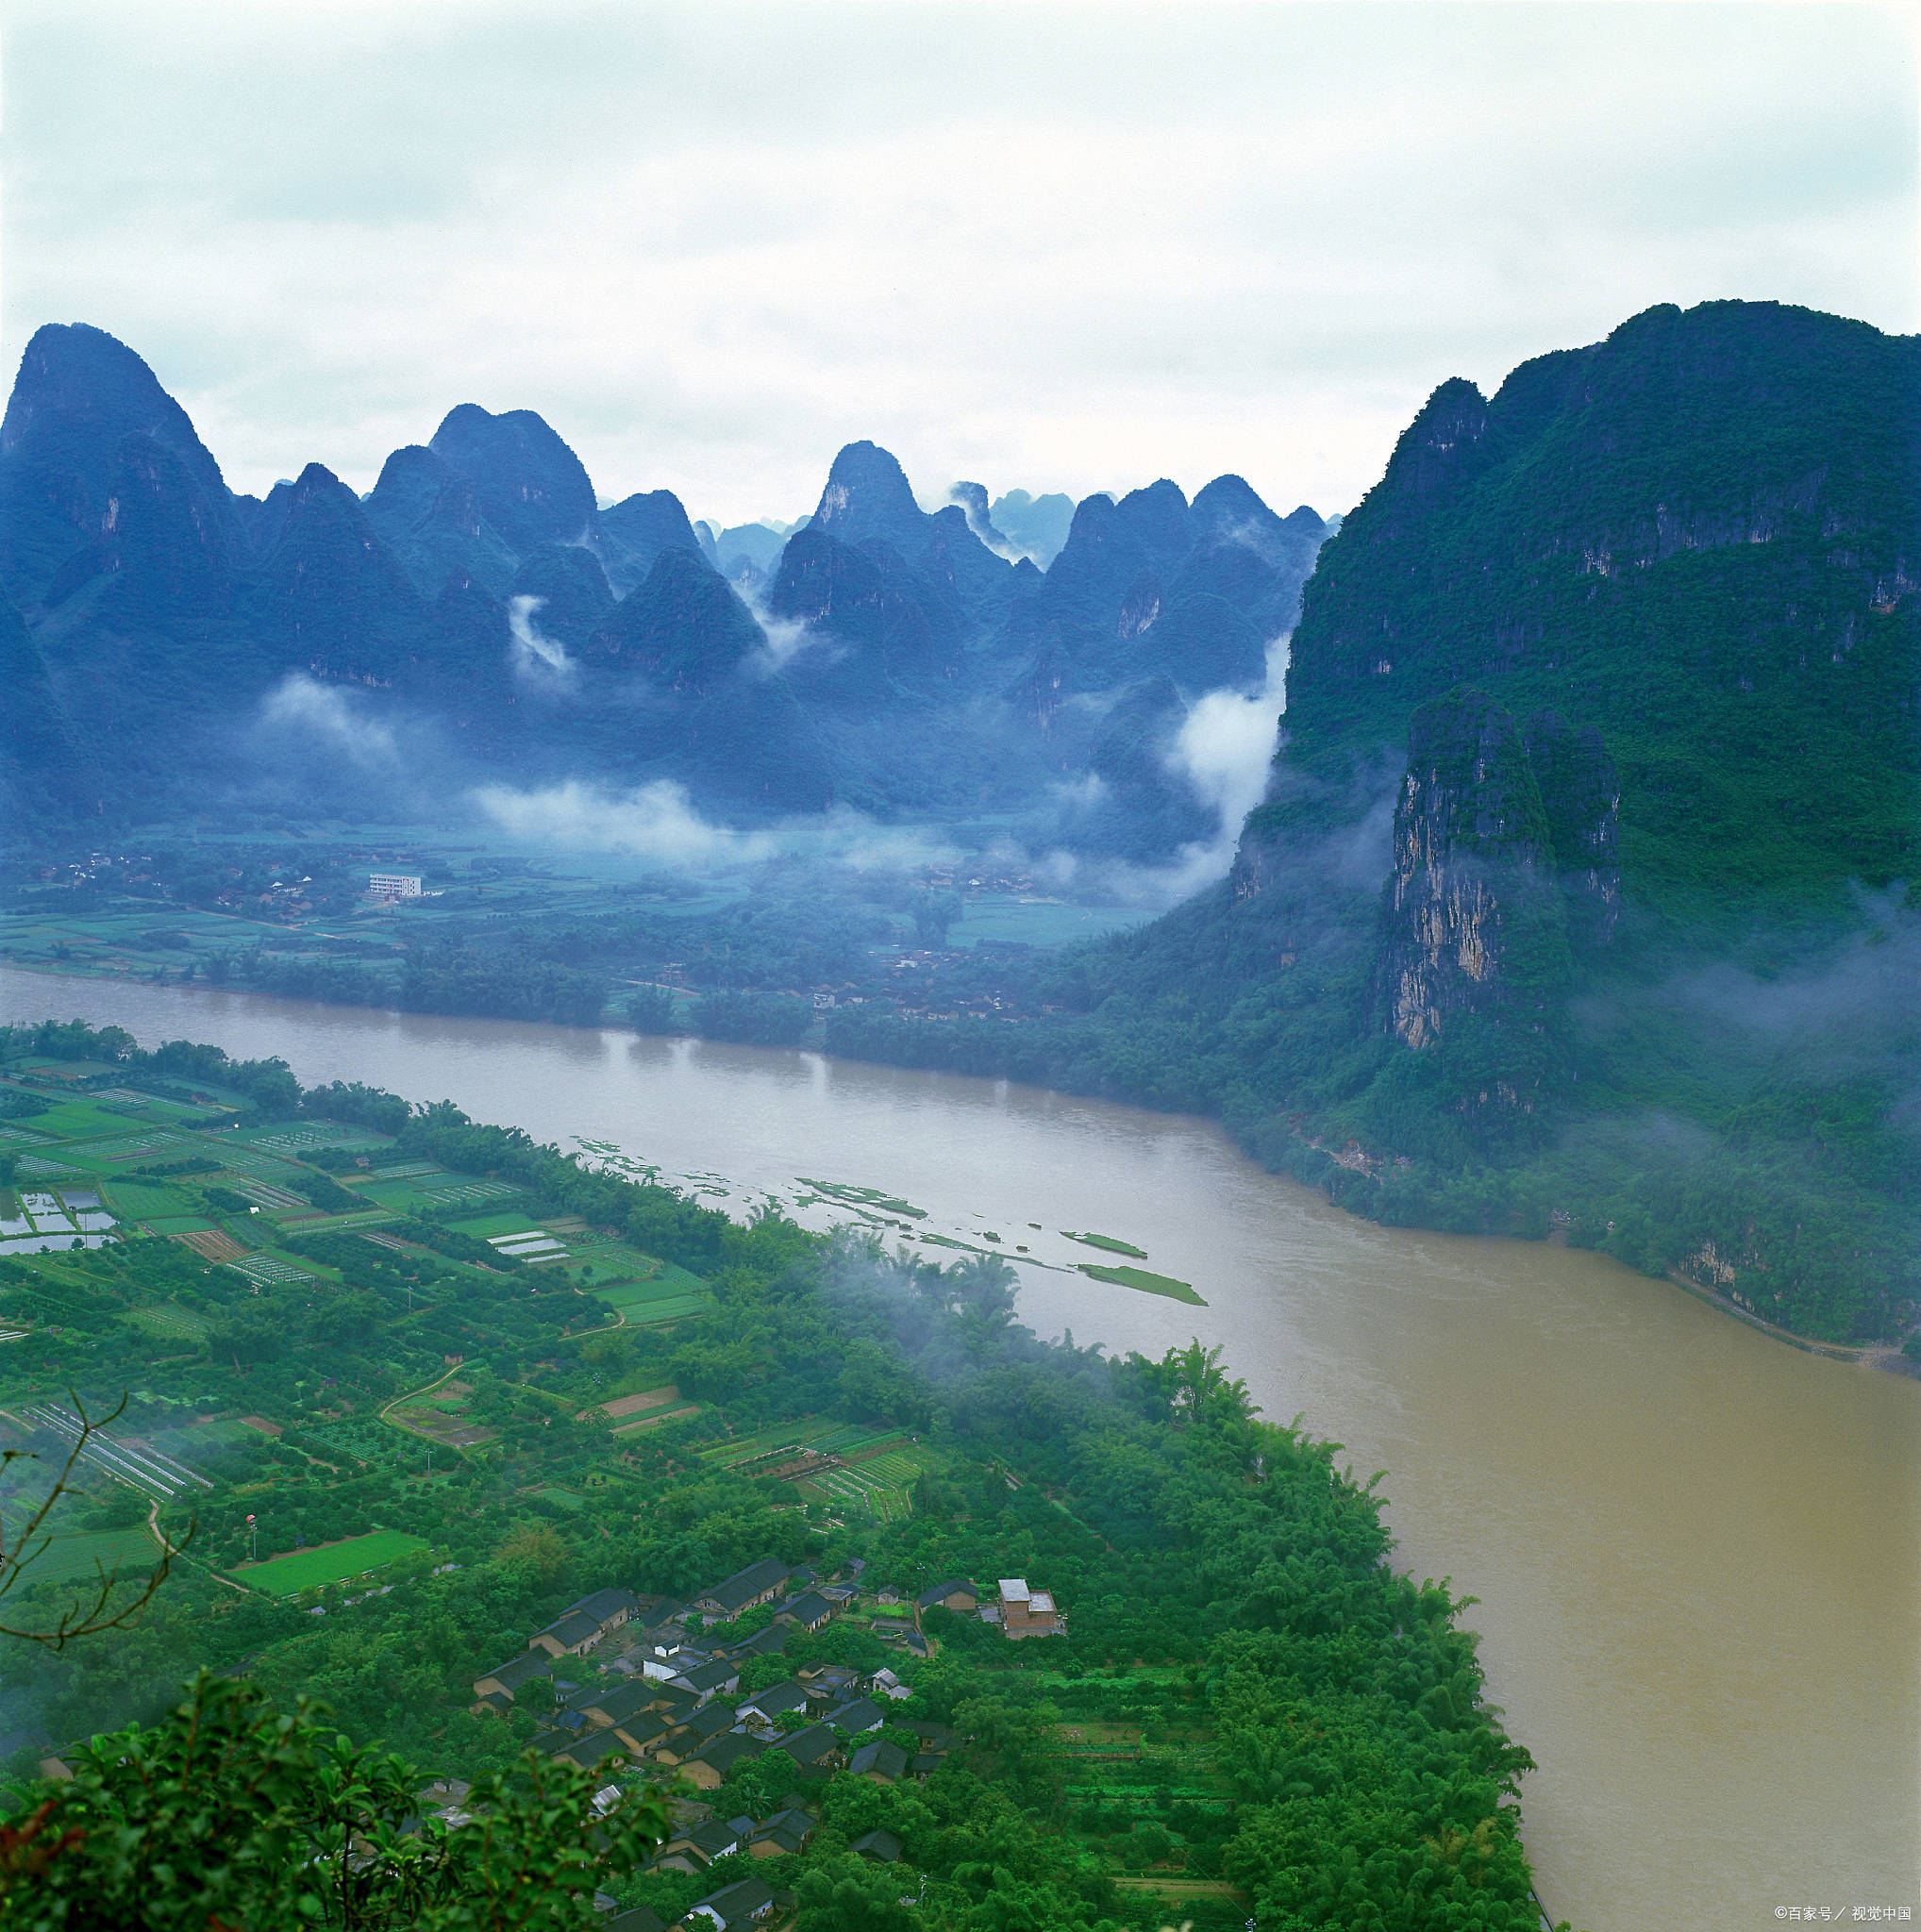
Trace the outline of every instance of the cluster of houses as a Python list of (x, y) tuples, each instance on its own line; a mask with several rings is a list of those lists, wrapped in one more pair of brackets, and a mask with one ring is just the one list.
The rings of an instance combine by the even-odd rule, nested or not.
[[(733, 1853), (767, 1859), (802, 1852), (815, 1828), (808, 1789), (840, 1774), (885, 1785), (927, 1778), (960, 1740), (947, 1725), (890, 1715), (910, 1690), (890, 1667), (867, 1674), (827, 1663), (803, 1667), (774, 1684), (743, 1693), (742, 1679), (751, 1661), (782, 1655), (794, 1631), (820, 1631), (860, 1593), (859, 1561), (831, 1580), (767, 1557), (679, 1604), (610, 1587), (584, 1596), (527, 1641), (525, 1650), (474, 1681), (475, 1711), (506, 1713), (539, 1681), (538, 1707), (553, 1720), (534, 1747), (591, 1770), (612, 1770), (616, 1761), (660, 1766), (703, 1792), (718, 1789), (738, 1764), (778, 1753), (793, 1786), (770, 1816), (693, 1822), (660, 1846), (652, 1868), (694, 1873)], [(1004, 1578), (993, 1596), (957, 1577), (904, 1601), (894, 1591), (878, 1591), (870, 1628), (909, 1654), (927, 1655), (920, 1616), (935, 1607), (996, 1624), (1011, 1640), (1055, 1634), (1065, 1627), (1050, 1593)], [(758, 1879), (724, 1888), (693, 1907), (681, 1923), (694, 1932), (732, 1932), (773, 1915), (779, 1896)], [(731, 1623), (765, 1605), (772, 1616), (755, 1635), (721, 1646), (703, 1641), (693, 1624)], [(659, 1921), (643, 1907), (610, 1919), (606, 1932), (659, 1932)], [(901, 1856), (899, 1843), (877, 1831), (851, 1849), (886, 1863)], [(917, 1751), (880, 1736), (883, 1724), (918, 1740)], [(610, 1805), (619, 1790), (610, 1784), (601, 1795)]]
[[(591, 1770), (612, 1769), (615, 1760), (659, 1766), (703, 1791), (717, 1789), (740, 1762), (776, 1753), (789, 1760), (793, 1789), (770, 1816), (694, 1823), (660, 1846), (654, 1867), (692, 1873), (735, 1852), (764, 1859), (799, 1853), (815, 1829), (807, 1789), (841, 1773), (886, 1785), (927, 1776), (960, 1740), (948, 1726), (920, 1720), (897, 1724), (920, 1742), (913, 1753), (879, 1735), (892, 1707), (911, 1693), (892, 1668), (870, 1673), (827, 1664), (803, 1668), (773, 1685), (743, 1693), (742, 1674), (751, 1660), (781, 1655), (794, 1631), (818, 1632), (860, 1593), (858, 1561), (836, 1580), (768, 1557), (678, 1604), (610, 1587), (583, 1597), (528, 1640), (525, 1650), (474, 1680), (475, 1710), (506, 1713), (540, 1681), (539, 1707), (553, 1719), (534, 1746)], [(917, 1613), (932, 1605), (973, 1611), (980, 1598), (973, 1585), (955, 1579), (907, 1606), (884, 1590), (871, 1627), (910, 1654), (927, 1654)], [(698, 1903), (683, 1922), (695, 1932), (732, 1932), (773, 1912), (777, 1894), (758, 1881), (743, 1881)], [(729, 1623), (768, 1605), (772, 1619), (754, 1636), (725, 1646), (707, 1643), (690, 1630), (693, 1622)], [(882, 1860), (899, 1857), (899, 1845), (885, 1832), (871, 1834), (852, 1849)], [(607, 1932), (652, 1932), (653, 1915), (641, 1907), (610, 1920)]]

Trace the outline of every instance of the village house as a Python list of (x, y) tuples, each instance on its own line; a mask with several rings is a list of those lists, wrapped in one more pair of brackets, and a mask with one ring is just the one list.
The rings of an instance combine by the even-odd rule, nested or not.
[(728, 1659), (716, 1659), (680, 1674), (669, 1680), (670, 1687), (683, 1690), (704, 1704), (714, 1696), (730, 1694), (739, 1688), (740, 1667)]
[(551, 1677), (552, 1657), (530, 1646), (528, 1650), (475, 1680), (474, 1689), (476, 1698), (484, 1699), (493, 1694), (500, 1694), (510, 1700), (526, 1683), (536, 1677)]
[(796, 1807), (786, 1807), (754, 1828), (746, 1846), (749, 1856), (758, 1858), (795, 1855), (805, 1848), (814, 1830), (814, 1822), (809, 1813)]
[(833, 1731), (824, 1724), (815, 1724), (781, 1740), (774, 1748), (792, 1758), (804, 1771), (828, 1771), (838, 1767), (842, 1760), (841, 1743)]
[(720, 1890), (690, 1906), (682, 1923), (693, 1932), (740, 1932), (740, 1928), (765, 1920), (775, 1908), (775, 1892), (761, 1880), (748, 1878)]
[(597, 1620), (583, 1611), (574, 1610), (565, 1613), (554, 1623), (528, 1640), (528, 1650), (542, 1649), (554, 1658), (580, 1656), (602, 1637), (603, 1631)]
[(980, 1598), (979, 1589), (969, 1580), (955, 1578), (937, 1584), (918, 1595), (915, 1606), (917, 1615), (937, 1607), (963, 1615), (973, 1615), (977, 1608)]
[(671, 1836), (660, 1848), (659, 1863), (677, 1854), (692, 1855), (701, 1868), (742, 1848), (742, 1835), (730, 1825), (710, 1820)]
[(769, 1748), (760, 1740), (733, 1731), (715, 1739), (701, 1754), (683, 1760), (678, 1768), (682, 1776), (698, 1789), (712, 1790), (723, 1784), (736, 1764), (758, 1757)]
[(899, 1746), (878, 1740), (858, 1748), (848, 1759), (848, 1774), (883, 1785), (892, 1785), (907, 1774), (910, 1761), (907, 1753)]
[(822, 1629), (831, 1619), (839, 1607), (818, 1591), (810, 1591), (784, 1603), (774, 1612), (777, 1622), (793, 1624), (810, 1633)]
[(566, 1759), (585, 1769), (599, 1768), (611, 1758), (624, 1758), (628, 1753), (615, 1731), (589, 1728), (584, 1735), (576, 1738), (549, 1754), (555, 1757)]
[(877, 1828), (851, 1841), (848, 1848), (850, 1852), (875, 1862), (891, 1864), (898, 1861), (902, 1856), (904, 1848), (901, 1840), (892, 1832)]
[(734, 1709), (723, 1702), (701, 1707), (676, 1727), (658, 1744), (654, 1756), (661, 1764), (676, 1765), (704, 1751), (713, 1739), (730, 1730), (738, 1720)]
[(886, 1714), (881, 1706), (863, 1696), (828, 1711), (825, 1723), (850, 1735), (858, 1735), (879, 1727)]
[(626, 1624), (640, 1609), (640, 1600), (626, 1590), (610, 1587), (591, 1593), (568, 1607), (567, 1615), (584, 1615), (595, 1620), (602, 1636)]
[(769, 1557), (751, 1565), (692, 1599), (690, 1608), (703, 1616), (722, 1620), (732, 1620), (745, 1610), (774, 1599), (792, 1572), (787, 1566)]
[(764, 1724), (772, 1724), (781, 1714), (792, 1711), (805, 1712), (808, 1703), (807, 1694), (800, 1685), (789, 1679), (741, 1699), (735, 1708), (742, 1719), (757, 1718)]
[(998, 1620), (1005, 1635), (1011, 1641), (1056, 1635), (1063, 1626), (1051, 1592), (1031, 1590), (1024, 1578), (999, 1579), (997, 1602)]

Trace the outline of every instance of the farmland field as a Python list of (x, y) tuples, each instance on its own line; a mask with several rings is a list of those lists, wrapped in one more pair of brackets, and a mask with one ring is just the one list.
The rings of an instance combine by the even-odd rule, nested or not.
[(129, 1310), (126, 1319), (161, 1341), (184, 1341), (197, 1342), (205, 1339), (209, 1325), (202, 1316), (173, 1302), (146, 1305)]
[(110, 1572), (118, 1567), (130, 1576), (148, 1573), (159, 1557), (156, 1543), (142, 1529), (125, 1528), (54, 1538), (42, 1555), (35, 1558), (31, 1577), (35, 1583), (64, 1581), (70, 1578), (92, 1578), (96, 1574), (96, 1562)]
[(291, 1596), (314, 1588), (358, 1576), (430, 1547), (424, 1540), (393, 1530), (379, 1530), (322, 1548), (301, 1551), (235, 1571), (236, 1578), (276, 1596)]

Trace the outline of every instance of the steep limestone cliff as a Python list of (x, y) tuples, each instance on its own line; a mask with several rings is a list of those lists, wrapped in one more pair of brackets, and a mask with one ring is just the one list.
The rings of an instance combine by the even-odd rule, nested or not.
[[(1395, 810), (1392, 871), (1385, 891), (1377, 981), (1386, 1029), (1416, 1052), (1440, 1041), (1463, 1015), (1514, 1034), (1538, 1035), (1554, 1023), (1569, 974), (1565, 918), (1554, 882), (1555, 858), (1546, 810), (1522, 732), (1510, 715), (1477, 691), (1458, 691), (1419, 709), (1412, 723), (1408, 768)], [(1509, 1054), (1515, 1074), (1537, 1056)]]

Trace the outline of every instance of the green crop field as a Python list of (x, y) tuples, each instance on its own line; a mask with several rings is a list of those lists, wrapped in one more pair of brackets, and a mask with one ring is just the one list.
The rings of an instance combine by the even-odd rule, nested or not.
[(453, 1231), (483, 1241), (502, 1235), (543, 1232), (540, 1224), (522, 1213), (500, 1212), (478, 1216), (450, 1224)]
[(683, 1296), (660, 1301), (626, 1305), (621, 1311), (629, 1325), (654, 1325), (707, 1314), (714, 1306), (706, 1296)]
[(940, 1460), (932, 1452), (910, 1445), (863, 1460), (858, 1466), (861, 1474), (872, 1477), (888, 1486), (906, 1489), (922, 1474), (938, 1466)]
[(170, 1302), (139, 1307), (128, 1311), (126, 1318), (146, 1332), (162, 1341), (203, 1341), (208, 1332), (208, 1324), (199, 1314)]
[(705, 1294), (706, 1289), (700, 1278), (675, 1265), (661, 1263), (655, 1274), (640, 1279), (616, 1282), (590, 1291), (594, 1296), (619, 1307), (627, 1308), (643, 1303)]
[(295, 1552), (234, 1573), (239, 1579), (276, 1596), (292, 1596), (314, 1588), (356, 1577), (428, 1548), (424, 1540), (393, 1530), (379, 1530), (323, 1548)]
[(177, 1214), (186, 1210), (187, 1203), (177, 1194), (159, 1186), (113, 1179), (105, 1184), (102, 1190), (104, 1204), (120, 1217), (142, 1221), (157, 1215)]
[(147, 1574), (159, 1559), (159, 1552), (153, 1540), (138, 1528), (125, 1528), (54, 1538), (42, 1556), (35, 1557), (30, 1578), (36, 1584), (94, 1577), (97, 1564), (111, 1572), (117, 1569), (129, 1577)]
[(217, 1223), (204, 1216), (188, 1213), (173, 1212), (157, 1216), (143, 1217), (141, 1224), (153, 1233), (164, 1235), (212, 1231), (218, 1226)]

